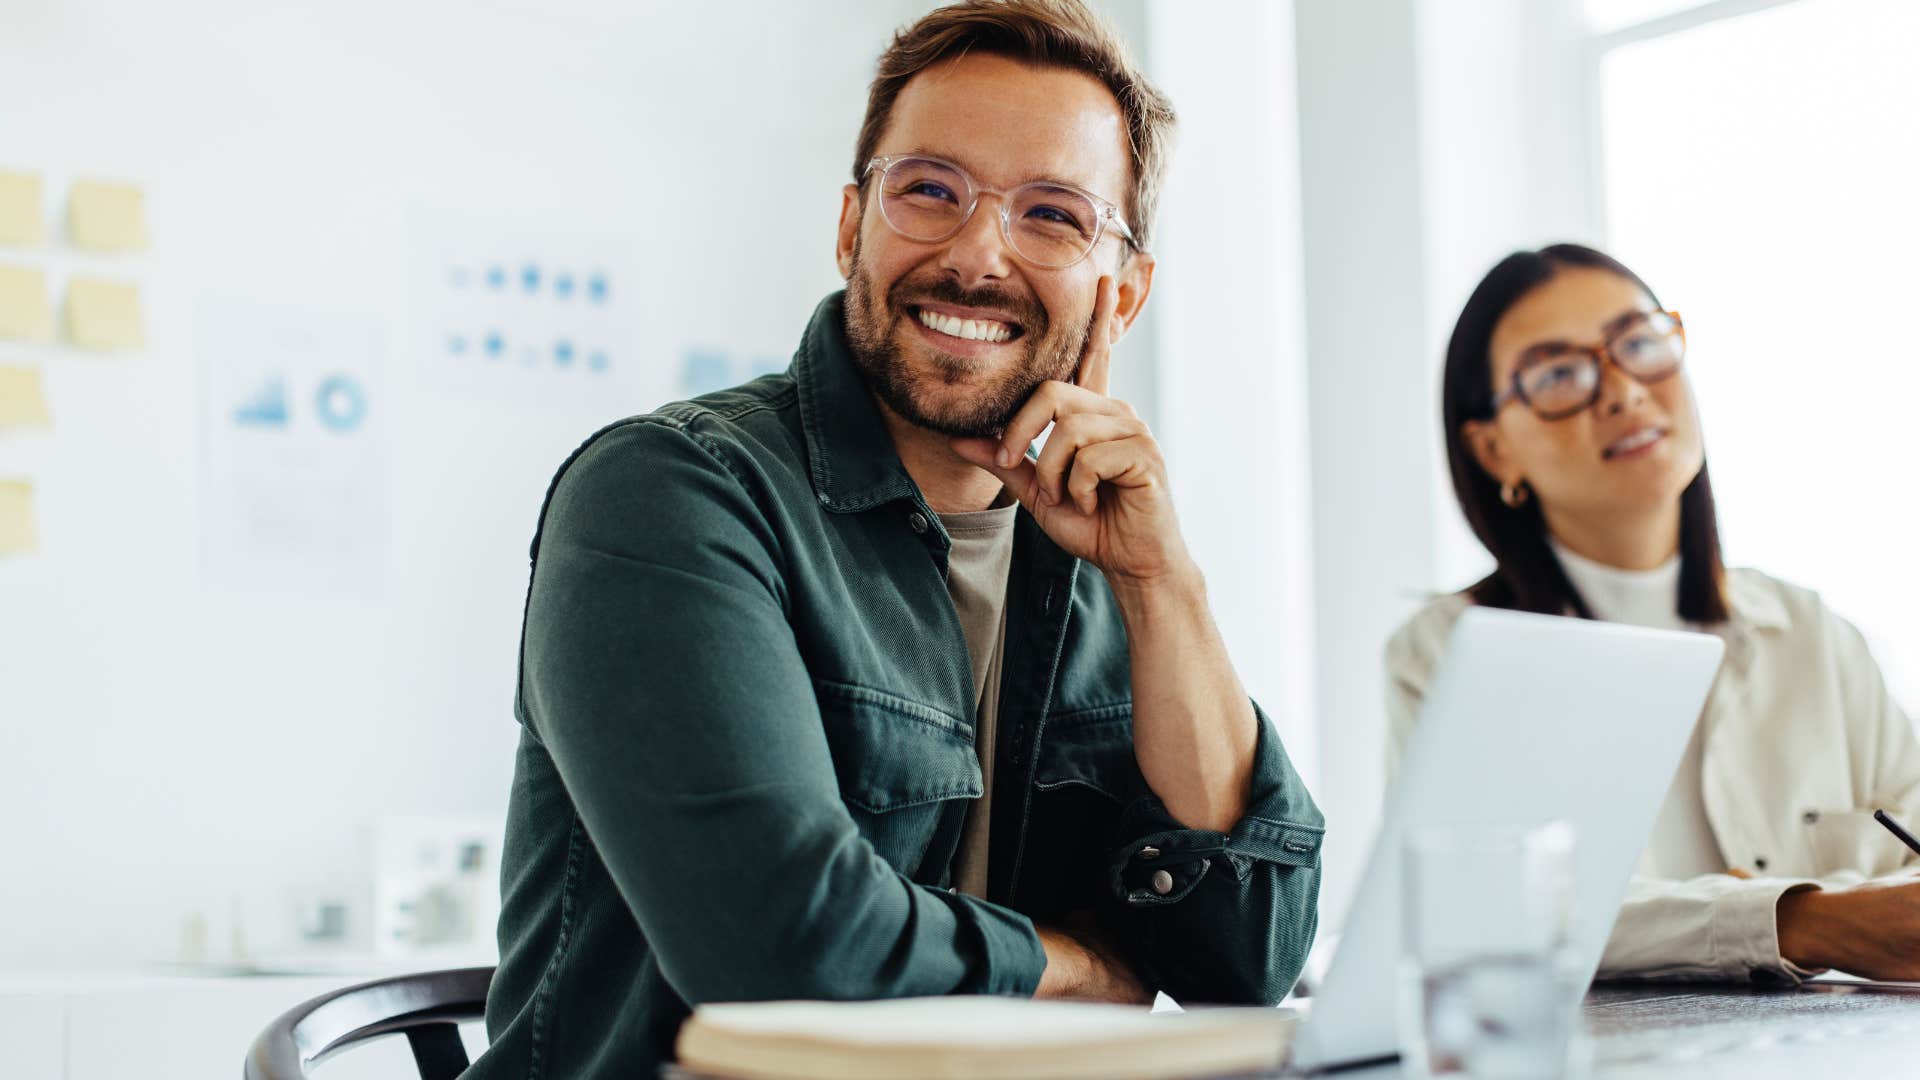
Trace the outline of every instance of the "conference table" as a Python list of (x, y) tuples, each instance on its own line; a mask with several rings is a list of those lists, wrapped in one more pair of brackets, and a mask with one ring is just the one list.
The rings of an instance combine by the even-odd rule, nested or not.
[[(1803, 1079), (1809, 1076), (1879, 1077), (1920, 1076), (1920, 984), (1886, 985), (1815, 981), (1790, 989), (1764, 989), (1684, 984), (1606, 984), (1591, 989), (1583, 1008), (1594, 1051), (1593, 1080), (1640, 1080), (1644, 1078), (1740, 1077), (1744, 1080)], [(1401, 1075), (1398, 1064), (1335, 1072), (1342, 1080), (1370, 1080)]]

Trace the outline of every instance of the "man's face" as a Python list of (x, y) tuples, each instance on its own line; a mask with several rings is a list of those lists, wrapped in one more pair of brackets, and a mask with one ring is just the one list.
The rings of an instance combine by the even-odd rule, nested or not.
[[(999, 196), (982, 195), (975, 213), (953, 237), (934, 243), (914, 241), (895, 232), (881, 215), (877, 176), (869, 175), (863, 188), (847, 187), (840, 225), (839, 262), (848, 283), (846, 318), (849, 343), (856, 364), (885, 405), (909, 423), (951, 435), (997, 436), (1038, 385), (1049, 379), (1071, 379), (1089, 331), (1099, 278), (1120, 264), (1124, 242), (1109, 229), (1088, 257), (1065, 269), (1041, 269), (1013, 254), (1001, 230)], [(1122, 206), (1131, 182), (1125, 121), (1112, 94), (1094, 78), (1077, 72), (1034, 67), (993, 55), (968, 55), (921, 72), (901, 91), (876, 154), (926, 154), (959, 164), (979, 186), (1008, 190), (1034, 180), (1063, 181)], [(1120, 278), (1123, 327), (1144, 299), (1151, 260), (1137, 255)], [(1011, 332), (1001, 341), (946, 334), (928, 322), (955, 328), (947, 319), (998, 324)]]

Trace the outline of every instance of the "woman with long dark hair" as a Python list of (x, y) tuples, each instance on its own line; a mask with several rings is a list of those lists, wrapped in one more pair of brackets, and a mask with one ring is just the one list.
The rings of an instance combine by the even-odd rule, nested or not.
[(1727, 641), (1726, 659), (1664, 804), (1602, 962), (1601, 976), (1779, 982), (1831, 967), (1882, 978), (1920, 979), (1920, 877), (1887, 878), (1915, 857), (1870, 817), (1876, 807), (1920, 819), (1920, 740), (1888, 690), (1860, 634), (1811, 592), (1753, 570), (1725, 568), (1698, 414), (1684, 363), (1687, 337), (1681, 322), (1628, 267), (1594, 249), (1565, 244), (1507, 256), (1486, 275), (1459, 316), (1448, 347), (1443, 384), (1443, 418), (1453, 487), (1469, 525), (1498, 563), (1490, 575), (1460, 593), (1435, 599), (1401, 628), (1389, 644), (1390, 772), (1403, 748), (1454, 620), (1469, 604), (1719, 634)]

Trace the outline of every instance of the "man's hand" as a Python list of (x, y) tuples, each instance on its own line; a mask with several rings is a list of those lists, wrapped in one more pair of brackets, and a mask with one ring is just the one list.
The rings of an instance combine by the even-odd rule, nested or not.
[(1905, 878), (1868, 882), (1845, 889), (1807, 889), (1782, 895), (1777, 906), (1777, 933), (1782, 956), (1800, 966), (1815, 969), (1833, 968), (1866, 978), (1905, 981), (1920, 980), (1920, 880)]
[[(1107, 396), (1112, 348), (1111, 324), (1119, 293), (1111, 277), (1101, 277), (1093, 320), (1073, 383), (1045, 381), (1012, 420), (1000, 441), (978, 438), (953, 439), (951, 446), (966, 460), (995, 474), (1030, 512), (1047, 535), (1064, 550), (1099, 567), (1117, 586), (1191, 580), (1192, 563), (1180, 533), (1168, 489), (1165, 463), (1153, 434), (1130, 406)], [(1026, 461), (1027, 448), (1051, 423), (1055, 427), (1037, 461)]]
[(1151, 1004), (1155, 995), (1143, 985), (1117, 946), (1088, 920), (1075, 920), (1071, 930), (1037, 927), (1047, 958), (1047, 964), (1034, 996), (1039, 999), (1074, 999), (1129, 1004)]

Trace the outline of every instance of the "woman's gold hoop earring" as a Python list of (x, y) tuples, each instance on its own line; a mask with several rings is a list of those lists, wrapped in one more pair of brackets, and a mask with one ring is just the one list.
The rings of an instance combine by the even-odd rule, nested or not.
[(1524, 480), (1517, 483), (1502, 485), (1500, 493), (1501, 500), (1507, 507), (1516, 509), (1523, 505), (1530, 496), (1531, 490)]

